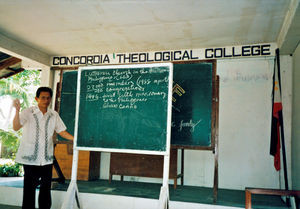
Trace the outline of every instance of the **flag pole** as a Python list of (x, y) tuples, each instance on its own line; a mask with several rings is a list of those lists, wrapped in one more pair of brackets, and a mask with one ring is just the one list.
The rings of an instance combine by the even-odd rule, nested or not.
[[(284, 174), (285, 186), (285, 190), (289, 190), (288, 185), (287, 169), (286, 156), (285, 142), (284, 135), (284, 130), (283, 115), (281, 110), (279, 113), (279, 121), (281, 125), (280, 124), (281, 130), (281, 138), (282, 152), (283, 160)], [(278, 75), (279, 87), (281, 93), (282, 93), (281, 88), (281, 83), (280, 66), (280, 61), (279, 50), (277, 47), (276, 52), (276, 62), (278, 71)]]
[[(284, 175), (285, 190), (289, 190), (288, 183), (287, 165), (286, 160), (286, 153), (285, 142), (284, 133), (284, 129), (283, 112), (282, 114), (283, 109), (278, 113), (280, 126), (281, 133), (281, 137), (282, 155), (283, 159)], [(278, 47), (276, 50), (276, 61), (278, 72), (278, 80), (280, 93), (280, 97), (282, 97), (281, 84), (280, 66), (280, 55)], [(288, 197), (286, 197), (286, 205), (289, 206), (290, 206), (290, 198)]]

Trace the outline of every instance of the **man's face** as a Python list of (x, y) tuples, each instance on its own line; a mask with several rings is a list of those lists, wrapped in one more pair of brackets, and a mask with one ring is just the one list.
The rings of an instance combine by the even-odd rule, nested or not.
[(51, 97), (49, 92), (41, 92), (39, 96), (40, 97), (35, 97), (35, 98), (37, 102), (39, 107), (48, 108), (48, 105), (49, 107), (51, 101)]

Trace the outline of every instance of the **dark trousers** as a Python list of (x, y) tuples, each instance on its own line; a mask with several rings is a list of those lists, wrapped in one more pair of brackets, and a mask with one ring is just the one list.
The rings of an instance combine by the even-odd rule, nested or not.
[(23, 164), (24, 170), (24, 179), (23, 200), (22, 209), (35, 209), (35, 192), (38, 185), (40, 185), (40, 188), (38, 201), (39, 205), (39, 209), (50, 209), (51, 207), (51, 191), (52, 169), (52, 164), (48, 165), (42, 166), (24, 165)]

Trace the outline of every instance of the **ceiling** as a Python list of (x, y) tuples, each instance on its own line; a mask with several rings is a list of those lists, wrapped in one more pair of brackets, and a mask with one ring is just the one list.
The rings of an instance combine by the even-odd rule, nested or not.
[(276, 43), (283, 49), (286, 54), (293, 52), (299, 43), (300, 32), (299, 7), (299, 0), (63, 0), (53, 0), (49, 1), (39, 0), (0, 0), (0, 51), (7, 53), (11, 52), (47, 65), (50, 61), (50, 56), (78, 55), (126, 52), (138, 52), (163, 50), (186, 49), (265, 43)]

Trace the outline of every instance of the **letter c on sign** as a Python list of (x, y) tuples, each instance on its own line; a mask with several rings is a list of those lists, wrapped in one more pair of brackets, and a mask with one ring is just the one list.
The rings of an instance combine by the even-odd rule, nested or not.
[[(213, 58), (213, 49), (206, 49), (205, 52), (205, 58)], [(210, 56), (208, 56), (208, 52), (210, 51), (211, 52)]]
[(59, 57), (54, 57), (53, 60), (53, 65), (59, 65)]

